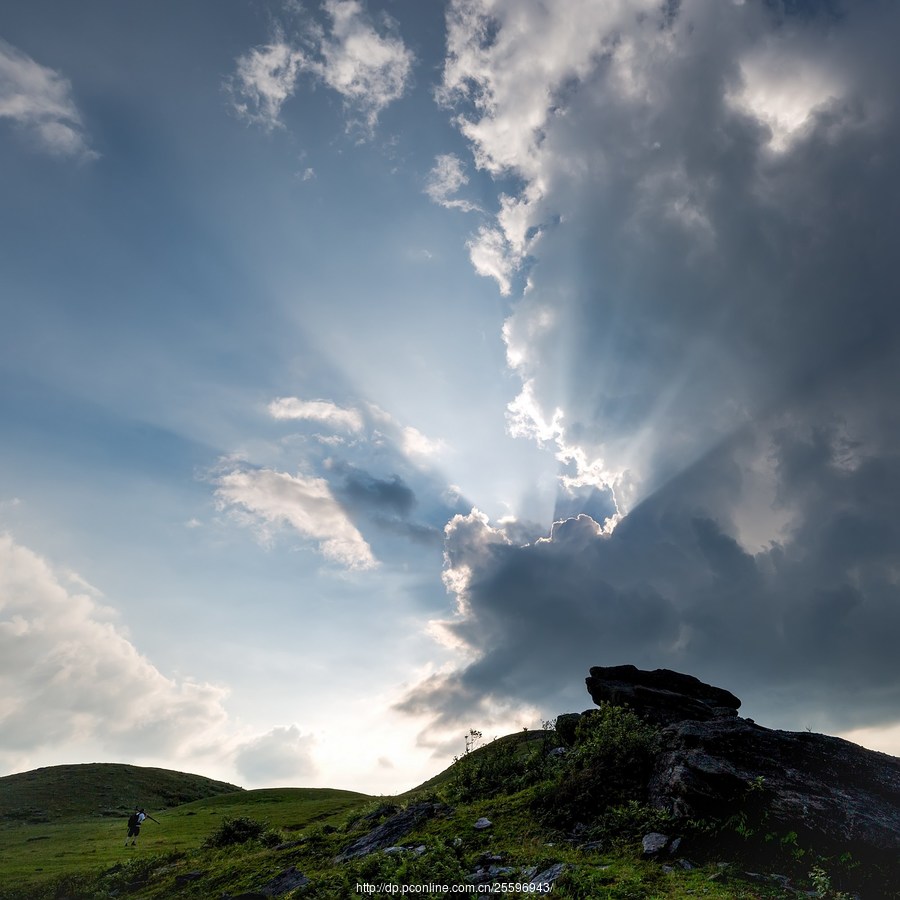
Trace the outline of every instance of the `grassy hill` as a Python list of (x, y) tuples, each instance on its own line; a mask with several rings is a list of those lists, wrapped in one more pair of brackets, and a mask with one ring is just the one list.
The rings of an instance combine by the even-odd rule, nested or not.
[(462, 759), (458, 760), (446, 769), (414, 788), (399, 796), (404, 797), (412, 797), (428, 792), (441, 790), (458, 778), (459, 774), (462, 769), (480, 765), (495, 757), (512, 752), (517, 758), (525, 758), (535, 746), (547, 741), (548, 731), (525, 730), (498, 738), (473, 750)]
[[(58, 812), (52, 822), (37, 822), (11, 818), (0, 820), (0, 896), (6, 900), (34, 897), (94, 897), (94, 889), (74, 887), (69, 894), (58, 885), (93, 881), (87, 873), (136, 868), (155, 860), (187, 860), (228, 819), (249, 818), (263, 822), (282, 833), (285, 841), (311, 826), (342, 822), (348, 812), (372, 801), (367, 795), (341, 790), (289, 788), (248, 791), (238, 789), (162, 809), (163, 803), (147, 807), (158, 822), (145, 823), (136, 847), (124, 846), (128, 810), (115, 817), (92, 814), (94, 791), (90, 770), (96, 768), (101, 775), (106, 766), (57, 767), (62, 770), (79, 770), (68, 785), (57, 771), (52, 782), (70, 796), (67, 813)], [(200, 791), (222, 783), (170, 771), (143, 769), (144, 779), (158, 772), (159, 781), (154, 790), (151, 784), (144, 796), (167, 797), (175, 786), (189, 785), (194, 778)], [(172, 881), (178, 874), (179, 865), (173, 865), (171, 878), (156, 896), (171, 897)], [(36, 788), (43, 783), (38, 776), (32, 796), (48, 796)]]
[(156, 768), (119, 764), (83, 764), (46, 767), (0, 778), (0, 824), (15, 822), (36, 824), (61, 822), (75, 818), (96, 817), (125, 818), (137, 805), (150, 811), (163, 809), (221, 794), (241, 791), (240, 787), (197, 775)]
[[(450, 887), (494, 881), (493, 897), (519, 897), (534, 874), (556, 867), (552, 895), (560, 900), (685, 900), (701, 896), (710, 900), (770, 900), (798, 895), (785, 887), (785, 872), (808, 896), (844, 900), (850, 897), (831, 888), (845, 875), (838, 860), (821, 858), (786, 835), (764, 836), (753, 847), (752, 820), (738, 815), (725, 822), (676, 823), (648, 805), (639, 785), (657, 731), (623, 710), (593, 718), (591, 728), (565, 755), (556, 749), (560, 739), (554, 731), (522, 732), (499, 739), (466, 755), (413, 791), (397, 797), (374, 797), (347, 791), (289, 788), (219, 793), (168, 806), (162, 801), (187, 779), (197, 778), (196, 789), (209, 789), (205, 779), (159, 770), (139, 770), (152, 780), (141, 783), (142, 797), (161, 798), (151, 810), (160, 823), (146, 823), (136, 847), (124, 847), (125, 820), (98, 815), (96, 775), (128, 776), (127, 767), (58, 767), (53, 789), (69, 796), (68, 807), (53, 806), (46, 769), (33, 773), (29, 795), (20, 776), (0, 780), (4, 808), (53, 807), (56, 818), (44, 823), (8, 816), (0, 821), (0, 900), (101, 900), (126, 896), (142, 900), (278, 896), (286, 900), (346, 900), (355, 896), (394, 897), (399, 885), (417, 886), (416, 896), (443, 897), (450, 891), (420, 889), (427, 884)], [(657, 859), (644, 859), (641, 837), (654, 830), (682, 836), (682, 850)], [(354, 857), (349, 849), (405, 816), (412, 822), (369, 854)], [(132, 803), (127, 776), (115, 796)], [(899, 896), (882, 889), (863, 898)], [(474, 824), (484, 816), (493, 824), (481, 830)]]

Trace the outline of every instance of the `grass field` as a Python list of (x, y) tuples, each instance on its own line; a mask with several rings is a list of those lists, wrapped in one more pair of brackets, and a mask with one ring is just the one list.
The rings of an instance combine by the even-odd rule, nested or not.
[[(226, 817), (248, 817), (264, 821), (289, 836), (315, 824), (342, 820), (350, 810), (370, 801), (366, 795), (340, 790), (291, 788), (245, 791), (197, 776), (139, 767), (100, 765), (55, 767), (0, 779), (0, 887), (13, 897), (18, 890), (24, 896), (36, 885), (49, 883), (63, 875), (96, 871), (136, 859), (165, 856), (196, 850)], [(145, 822), (136, 846), (124, 846), (128, 815), (138, 801), (159, 823)], [(229, 791), (161, 809), (161, 800), (214, 792), (226, 787)]]

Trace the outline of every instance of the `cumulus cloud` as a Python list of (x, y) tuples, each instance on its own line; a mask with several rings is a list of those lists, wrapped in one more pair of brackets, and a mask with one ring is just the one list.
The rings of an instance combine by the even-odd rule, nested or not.
[[(410, 703), (435, 700), (442, 716), (456, 714), (481, 694), (538, 703), (581, 681), (588, 665), (612, 662), (673, 666), (716, 680), (793, 726), (805, 708), (823, 726), (843, 729), (889, 723), (895, 715), (897, 670), (888, 636), (898, 633), (897, 544), (891, 504), (897, 493), (899, 421), (892, 386), (900, 381), (898, 274), (893, 248), (900, 164), (895, 153), (900, 115), (892, 86), (900, 76), (900, 63), (888, 36), (900, 28), (900, 10), (886, 2), (854, 7), (838, 18), (824, 8), (747, 4), (572, 3), (564, 15), (538, 0), (459, 0), (450, 5), (442, 100), (453, 107), (478, 165), (503, 180), (500, 213), (469, 247), (474, 266), (511, 295), (518, 275), (528, 279), (504, 327), (508, 359), (523, 384), (509, 411), (510, 430), (546, 445), (560, 460), (560, 488), (579, 495), (557, 507), (568, 518), (541, 541), (513, 542), (501, 526), (471, 522), (448, 531), (447, 578), (460, 609), (438, 629), (464, 652), (458, 670), (412, 694)], [(522, 192), (510, 196), (508, 175), (521, 179)], [(579, 502), (593, 504), (590, 518), (578, 518)], [(601, 517), (613, 508), (611, 535)]]
[(249, 522), (260, 528), (263, 535), (268, 536), (273, 528), (288, 526), (304, 537), (315, 542), (325, 558), (351, 569), (369, 569), (378, 565), (369, 546), (335, 498), (325, 479), (285, 473), (269, 469), (255, 469), (243, 467), (222, 474), (217, 480), (216, 496), (224, 508), (237, 508), (249, 517)]
[(293, 396), (274, 399), (268, 406), (268, 411), (273, 418), (281, 420), (305, 420), (319, 422), (334, 427), (351, 431), (361, 431), (364, 425), (363, 419), (359, 411), (341, 407), (331, 401), (323, 400), (303, 401)]
[(236, 112), (244, 118), (269, 130), (281, 125), (280, 117), (283, 104), (295, 93), (299, 77), (304, 74), (335, 91), (343, 98), (352, 125), (360, 127), (364, 134), (371, 134), (382, 111), (405, 93), (410, 81), (414, 57), (397, 33), (393, 21), (384, 16), (377, 27), (358, 0), (326, 0), (322, 7), (331, 25), (326, 29), (315, 23), (310, 24), (296, 42), (277, 29), (271, 42), (253, 49), (237, 59), (236, 73), (226, 83)]
[(26, 54), (0, 39), (0, 119), (9, 119), (29, 134), (42, 149), (54, 155), (84, 160), (96, 159), (99, 155), (90, 148), (81, 115), (72, 97), (71, 83), (59, 73), (38, 63)]
[(746, 486), (735, 460), (750, 438), (721, 447), (632, 511), (610, 535), (592, 517), (582, 514), (555, 523), (548, 536), (523, 544), (512, 540), (506, 528), (477, 513), (457, 517), (447, 526), (445, 582), (457, 602), (454, 615), (431, 625), (437, 638), (460, 653), (459, 667), (418, 685), (401, 708), (435, 715), (430, 730), (439, 733), (463, 726), (478, 709), (520, 703), (541, 707), (546, 715), (590, 705), (582, 683), (590, 665), (630, 662), (648, 668), (663, 666), (689, 672), (736, 691), (750, 714), (767, 724), (843, 731), (894, 722), (899, 694), (894, 643), (900, 624), (900, 592), (896, 551), (900, 536), (892, 501), (900, 487), (900, 457), (896, 453), (847, 468), (841, 436), (793, 424), (779, 433), (781, 460), (776, 491), (785, 503), (790, 497), (795, 517), (784, 538), (752, 553), (743, 547), (728, 516)]
[[(73, 593), (45, 560), (7, 535), (0, 535), (0, 728), (3, 734), (2, 766), (6, 771), (26, 767), (37, 754), (63, 747), (86, 746), (109, 756), (146, 759), (185, 757), (208, 752), (226, 722), (223, 687), (166, 677), (127, 639), (111, 611), (98, 603), (94, 593)], [(77, 578), (66, 579), (78, 589)]]
[[(534, 424), (565, 416), (559, 451), (574, 448), (635, 488), (633, 502), (777, 398), (776, 394), (863, 338), (865, 317), (852, 316), (848, 276), (852, 246), (870, 269), (887, 259), (859, 245), (858, 235), (886, 233), (889, 207), (879, 186), (896, 175), (883, 152), (895, 130), (896, 104), (883, 87), (893, 63), (882, 35), (897, 14), (882, 3), (837, 20), (824, 12), (792, 17), (751, 4), (715, 7), (690, 1), (662, 12), (656, 3), (575, 4), (564, 17), (542, 3), (468, 0), (450, 5), (442, 98), (451, 105), (480, 165), (498, 176), (511, 173), (524, 181), (518, 196), (500, 195), (501, 212), (468, 243), (474, 268), (511, 294), (515, 277), (528, 259), (527, 289), (503, 329), (510, 361), (524, 382), (513, 420), (524, 431), (526, 406)], [(874, 272), (864, 302), (873, 315), (884, 311), (884, 272)], [(847, 179), (857, 156), (879, 160), (877, 168)], [(853, 208), (856, 224), (829, 211)], [(577, 453), (569, 453), (573, 477), (579, 477)], [(841, 283), (825, 272), (839, 267), (845, 275)]]
[(315, 742), (313, 735), (304, 735), (296, 725), (285, 727), (277, 727), (264, 734), (243, 742), (234, 751), (234, 761), (238, 771), (249, 783), (271, 785), (276, 784), (285, 785), (296, 784), (312, 777), (317, 771), (312, 755)]

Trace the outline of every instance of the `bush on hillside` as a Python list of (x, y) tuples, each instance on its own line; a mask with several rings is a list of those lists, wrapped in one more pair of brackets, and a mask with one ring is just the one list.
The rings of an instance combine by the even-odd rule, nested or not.
[(643, 720), (628, 708), (603, 704), (596, 710), (580, 718), (576, 732), (575, 745), (566, 758), (566, 764), (560, 777), (552, 784), (548, 784), (538, 797), (538, 804), (550, 821), (561, 827), (579, 822), (589, 824), (597, 821), (609, 807), (627, 807), (632, 803), (643, 804), (655, 756), (659, 750), (659, 729)]
[(245, 843), (251, 840), (257, 840), (265, 846), (272, 846), (281, 842), (282, 838), (280, 833), (269, 828), (267, 823), (258, 821), (248, 817), (224, 817), (218, 829), (205, 839), (203, 846), (207, 848), (221, 848)]

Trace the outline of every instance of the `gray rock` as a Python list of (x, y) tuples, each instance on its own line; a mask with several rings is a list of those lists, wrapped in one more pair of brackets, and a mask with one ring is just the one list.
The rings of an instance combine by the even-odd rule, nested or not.
[(476, 871), (466, 876), (466, 880), (471, 883), (482, 884), (492, 882), (498, 879), (502, 876), (507, 876), (513, 874), (515, 870), (511, 867), (504, 867), (493, 865), (488, 866), (479, 866)]
[(564, 863), (556, 863), (533, 877), (529, 883), (529, 886), (538, 889), (543, 889), (548, 887), (554, 883), (563, 873), (566, 867)]
[(839, 738), (805, 732), (788, 732), (767, 729), (739, 718), (704, 721), (684, 721), (663, 729), (663, 745), (648, 787), (652, 804), (683, 818), (724, 818), (753, 803), (766, 814), (769, 828), (797, 832), (802, 842), (812, 841), (817, 847), (864, 858), (873, 854), (894, 867), (900, 846), (900, 759), (863, 748)]
[(284, 870), (276, 876), (263, 887), (260, 892), (267, 897), (274, 897), (307, 885), (311, 880), (293, 866)]
[(607, 702), (619, 706), (626, 705), (648, 720), (657, 724), (666, 725), (685, 720), (708, 720), (720, 717), (735, 717), (742, 701), (726, 690), (707, 684), (692, 676), (666, 669), (640, 670), (631, 665), (608, 667), (592, 667), (585, 683), (595, 703)]
[(333, 861), (337, 863), (364, 856), (376, 851), (395, 846), (398, 840), (424, 822), (447, 809), (443, 804), (425, 802), (411, 805), (406, 809), (391, 816), (380, 825), (345, 848)]
[(657, 856), (665, 850), (669, 843), (670, 838), (664, 834), (654, 832), (643, 836), (642, 841), (643, 853), (645, 857)]
[(485, 817), (481, 817), (475, 822), (473, 827), (477, 830), (484, 830), (492, 827), (493, 823)]
[(560, 758), (564, 756), (568, 753), (568, 748), (560, 746), (552, 749), (548, 752), (548, 758)]

